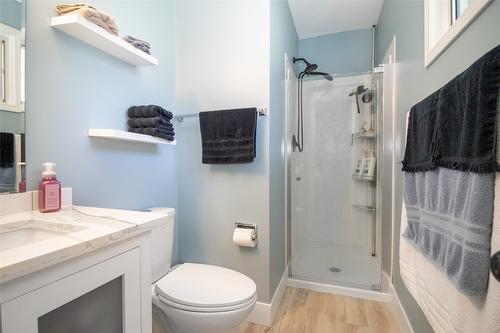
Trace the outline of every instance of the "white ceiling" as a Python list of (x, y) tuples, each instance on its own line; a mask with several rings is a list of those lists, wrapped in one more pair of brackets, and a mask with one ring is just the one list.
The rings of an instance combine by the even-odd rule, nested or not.
[(308, 38), (331, 33), (368, 28), (377, 23), (383, 0), (288, 0), (290, 8), (297, 31), (299, 39)]

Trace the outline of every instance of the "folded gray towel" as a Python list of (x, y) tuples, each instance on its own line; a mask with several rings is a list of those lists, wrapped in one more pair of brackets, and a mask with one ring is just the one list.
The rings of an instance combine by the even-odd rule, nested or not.
[(489, 268), (493, 211), (494, 187), (495, 173), (482, 174), (453, 170), (445, 168), (440, 168), (424, 172), (404, 172), (404, 199), (407, 212), (408, 226), (402, 235), (425, 256), (445, 273), (459, 291), (467, 295), (484, 295), (487, 291)]
[(137, 48), (149, 54), (150, 54), (151, 44), (143, 40), (130, 36), (126, 36), (122, 39)]
[(132, 118), (128, 119), (127, 123), (129, 127), (135, 128), (136, 127), (155, 127), (159, 126), (168, 127), (173, 129), (173, 125), (172, 124), (167, 118), (163, 117), (147, 117), (145, 118)]
[(150, 127), (144, 127), (142, 128), (129, 128), (128, 131), (130, 132), (142, 134), (149, 135), (162, 138), (173, 142), (175, 134), (174, 132), (175, 131), (158, 128)]
[(169, 120), (173, 118), (172, 112), (166, 110), (160, 106), (156, 105), (142, 105), (138, 106), (132, 106), (127, 110), (127, 114), (129, 118), (135, 118), (156, 117), (163, 117)]

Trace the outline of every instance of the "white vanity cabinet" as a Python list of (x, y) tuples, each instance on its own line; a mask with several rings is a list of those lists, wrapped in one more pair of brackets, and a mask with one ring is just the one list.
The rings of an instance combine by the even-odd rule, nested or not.
[[(103, 333), (151, 333), (151, 311), (150, 288), (151, 275), (150, 262), (149, 231), (136, 236), (102, 248), (75, 258), (13, 280), (0, 285), (0, 311), (1, 333), (48, 333), (67, 332), (78, 333), (82, 332)], [(97, 310), (96, 306), (103, 306), (107, 308)]]

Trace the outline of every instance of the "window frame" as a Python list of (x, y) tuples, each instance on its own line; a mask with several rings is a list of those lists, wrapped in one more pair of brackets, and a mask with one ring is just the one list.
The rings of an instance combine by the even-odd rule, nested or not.
[[(425, 0), (424, 8), (425, 16), (424, 20), (425, 30), (425, 58), (424, 56), (425, 67), (429, 67), (465, 30), (494, 0), (473, 0), (464, 11), (461, 16), (455, 19), (457, 13), (453, 13), (453, 2), (456, 0)], [(439, 38), (434, 37), (439, 34)]]

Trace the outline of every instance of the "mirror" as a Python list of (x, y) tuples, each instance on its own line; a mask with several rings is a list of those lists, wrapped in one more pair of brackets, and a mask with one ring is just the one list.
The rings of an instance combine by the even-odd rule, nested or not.
[(25, 10), (26, 0), (0, 0), (0, 7), (0, 193), (22, 192), (26, 191), (25, 168), (25, 41)]

